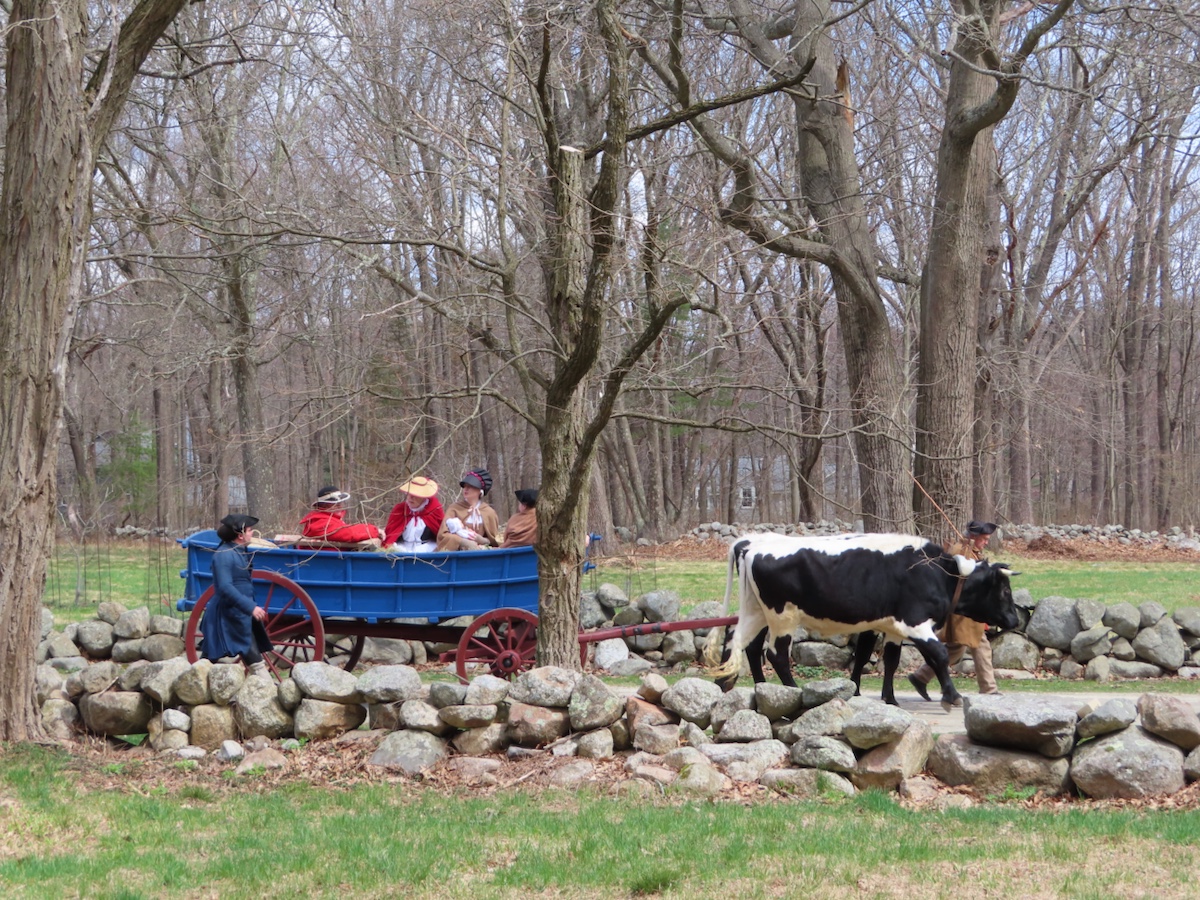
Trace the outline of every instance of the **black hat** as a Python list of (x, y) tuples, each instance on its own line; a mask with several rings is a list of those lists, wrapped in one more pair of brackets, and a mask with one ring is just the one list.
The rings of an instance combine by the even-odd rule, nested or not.
[(258, 518), (243, 514), (229, 514), (221, 520), (216, 529), (216, 533), (219, 539), (224, 542), (234, 542), (238, 536), (259, 522)]
[(973, 520), (967, 524), (967, 534), (975, 536), (985, 536), (990, 535), (996, 531), (997, 525), (994, 523), (978, 521)]
[(528, 507), (532, 508), (536, 506), (538, 498), (538, 489), (517, 489), (514, 493), (519, 502)]
[(220, 520), (220, 524), (225, 526), (234, 532), (239, 534), (247, 529), (252, 527), (257, 524), (260, 520), (256, 517), (244, 514), (230, 514)]
[(460, 481), (460, 486), (471, 486), (480, 489), (485, 496), (490, 490), (493, 482), (490, 474), (486, 469), (480, 468), (476, 468), (465, 472)]
[(328, 485), (319, 489), (317, 493), (317, 497), (313, 505), (333, 505), (343, 503), (349, 500), (351, 496), (349, 493), (339, 490), (336, 486)]

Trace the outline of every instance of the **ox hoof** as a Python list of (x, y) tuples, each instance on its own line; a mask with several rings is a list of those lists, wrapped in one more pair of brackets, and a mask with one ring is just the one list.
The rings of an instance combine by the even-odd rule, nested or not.
[(918, 679), (912, 673), (908, 677), (909, 682), (923, 700), (930, 701), (931, 697), (929, 696), (926, 684)]
[(954, 708), (963, 706), (963, 701), (961, 695), (948, 699), (944, 697), (941, 701), (941, 707), (947, 712)]

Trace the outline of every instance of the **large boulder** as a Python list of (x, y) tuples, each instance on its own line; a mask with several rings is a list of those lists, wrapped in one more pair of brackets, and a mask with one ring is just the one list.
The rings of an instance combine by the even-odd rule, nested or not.
[(177, 679), (192, 666), (185, 657), (175, 657), (173, 658), (149, 663), (144, 670), (141, 681), (141, 690), (164, 706), (170, 706), (174, 701), (174, 685)]
[(213, 701), (209, 687), (209, 676), (214, 664), (208, 659), (200, 659), (179, 675), (173, 685), (175, 693), (180, 702), (192, 706), (207, 704)]
[(727, 775), (736, 781), (755, 782), (769, 769), (776, 767), (788, 757), (789, 748), (779, 740), (768, 739), (747, 743), (713, 743), (704, 745), (698, 749), (716, 765), (722, 768)]
[(1026, 628), (1026, 636), (1039, 645), (1065, 651), (1069, 649), (1072, 640), (1081, 629), (1076, 611), (1076, 600), (1059, 596), (1051, 596), (1042, 599), (1037, 605)]
[(363, 698), (359, 690), (359, 680), (351, 673), (323, 662), (303, 662), (294, 666), (291, 675), (305, 697), (336, 703), (355, 704), (361, 702)]
[(630, 658), (629, 646), (621, 638), (610, 638), (596, 643), (593, 653), (593, 665), (598, 669), (611, 670), (614, 665)]
[(1078, 663), (1086, 663), (1094, 658), (1104, 656), (1110, 652), (1112, 648), (1111, 633), (1107, 626), (1101, 624), (1078, 633), (1073, 637), (1070, 646), (1070, 654)]
[(853, 772), (857, 767), (857, 760), (852, 748), (841, 738), (824, 735), (811, 734), (801, 736), (791, 747), (791, 759), (793, 764), (799, 767), (810, 768), (847, 773)]
[(213, 664), (208, 677), (210, 694), (214, 703), (224, 706), (228, 705), (243, 685), (246, 679), (246, 673), (244, 668), (241, 664), (223, 663)]
[(120, 640), (129, 640), (143, 638), (149, 634), (150, 616), (148, 608), (144, 606), (122, 612), (113, 626), (114, 637)]
[(1167, 694), (1147, 693), (1140, 697), (1137, 704), (1137, 709), (1141, 716), (1142, 725), (1145, 730), (1178, 746), (1186, 752), (1200, 746), (1200, 717), (1192, 706), (1182, 697)]
[(252, 676), (247, 678), (233, 699), (234, 718), (242, 737), (262, 735), (273, 739), (291, 734), (293, 726), (293, 716), (279, 703), (277, 687), (273, 680), (264, 676)]
[(993, 663), (994, 667), (1000, 669), (1012, 669), (1030, 671), (1036, 670), (1041, 656), (1040, 648), (1025, 636), (1014, 632), (1003, 634), (991, 644)]
[(692, 722), (701, 728), (706, 728), (710, 724), (712, 708), (721, 699), (723, 692), (715, 683), (697, 677), (686, 677), (680, 679), (662, 695), (662, 705), (677, 714), (684, 720)]
[(964, 698), (964, 719), (968, 736), (975, 742), (989, 746), (1032, 751), (1051, 758), (1063, 757), (1069, 754), (1074, 745), (1078, 715), (1075, 709), (1036, 697), (981, 695), (976, 697), (968, 696)]
[(1131, 641), (1136, 636), (1141, 627), (1140, 623), (1141, 617), (1139, 611), (1131, 604), (1124, 601), (1107, 607), (1103, 617), (1103, 624), (1121, 637)]
[(111, 624), (97, 620), (92, 620), (79, 623), (75, 641), (78, 645), (91, 659), (102, 659), (110, 656), (114, 642), (113, 628)]
[(58, 698), (49, 698), (41, 705), (41, 714), (43, 727), (50, 736), (56, 740), (63, 741), (75, 739), (78, 726), (80, 722), (80, 714), (78, 708), (69, 700)]
[(1122, 730), (1133, 723), (1137, 716), (1137, 707), (1130, 698), (1113, 698), (1106, 701), (1097, 708), (1081, 716), (1077, 726), (1077, 735), (1080, 741)]
[(304, 698), (296, 709), (293, 728), (295, 737), (302, 739), (322, 739), (334, 737), (357, 728), (362, 724), (366, 716), (366, 710), (361, 706)]
[(412, 662), (413, 656), (412, 647), (409, 641), (401, 639), (387, 638), (365, 638), (359, 661), (363, 663), (380, 664), (384, 666), (407, 665)]
[(558, 708), (566, 708), (569, 704), (572, 692), (582, 675), (578, 672), (551, 666), (545, 666), (532, 669), (519, 675), (510, 689), (509, 696), (514, 701), (535, 706)]
[(922, 720), (916, 719), (899, 739), (875, 747), (859, 758), (857, 768), (850, 775), (851, 782), (859, 789), (863, 790), (873, 787), (893, 791), (905, 780), (922, 771), (925, 767), (934, 742), (932, 731), (929, 725)]
[(1039, 754), (989, 747), (974, 743), (965, 734), (939, 736), (928, 757), (928, 770), (941, 781), (951, 786), (968, 785), (983, 794), (998, 794), (1009, 788), (1032, 788), (1050, 795), (1062, 794), (1068, 790), (1070, 761), (1066, 758), (1050, 759)]
[(648, 622), (672, 622), (678, 620), (681, 602), (679, 596), (674, 591), (664, 590), (659, 590), (646, 593), (637, 599), (637, 606), (643, 613)]
[(571, 695), (568, 707), (568, 712), (572, 729), (576, 731), (587, 731), (606, 727), (616, 721), (624, 712), (625, 700), (610, 690), (602, 680), (593, 675), (585, 675), (576, 685)]
[(567, 734), (570, 727), (569, 715), (565, 709), (514, 702), (510, 704), (508, 718), (508, 732), (512, 741), (518, 745), (530, 747), (543, 746)]
[(368, 762), (372, 765), (399, 770), (415, 777), (447, 757), (449, 753), (448, 744), (442, 739), (426, 731), (405, 730), (394, 732), (386, 736)]
[(770, 682), (763, 682), (755, 685), (753, 690), (754, 708), (771, 720), (791, 719), (797, 716), (803, 709), (804, 689)]
[(749, 743), (766, 740), (773, 738), (771, 722), (768, 718), (753, 710), (746, 709), (738, 711), (728, 718), (717, 735), (717, 741), (727, 743)]
[(367, 703), (385, 703), (410, 700), (419, 696), (421, 689), (420, 675), (412, 667), (405, 665), (374, 666), (357, 679), (357, 692)]
[(73, 675), (67, 680), (77, 679), (82, 693), (95, 694), (106, 690), (118, 681), (120, 673), (118, 667), (110, 661), (106, 660), (92, 664)]
[(913, 714), (898, 707), (879, 703), (871, 703), (856, 711), (846, 722), (843, 728), (843, 735), (853, 747), (865, 750), (900, 739), (917, 719)]
[(146, 733), (148, 724), (154, 712), (150, 699), (142, 692), (109, 691), (97, 694), (86, 694), (80, 699), (79, 709), (86, 728), (93, 733), (104, 735), (121, 735)]
[(1133, 799), (1174, 793), (1185, 785), (1184, 766), (1185, 754), (1179, 747), (1153, 735), (1138, 726), (1133, 726), (1122, 731), (1109, 734), (1080, 745), (1071, 762), (1070, 777), (1081, 793), (1097, 799)]
[(1174, 621), (1164, 614), (1155, 623), (1142, 629), (1132, 641), (1132, 646), (1137, 655), (1141, 659), (1171, 671), (1178, 670), (1184, 663), (1187, 657), (1187, 648)]
[(186, 652), (184, 642), (180, 637), (168, 634), (154, 633), (141, 639), (141, 652), (142, 658), (152, 661), (162, 661), (181, 656)]

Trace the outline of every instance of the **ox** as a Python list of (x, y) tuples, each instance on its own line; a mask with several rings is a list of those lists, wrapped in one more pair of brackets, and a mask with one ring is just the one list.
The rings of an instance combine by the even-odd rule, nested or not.
[[(754, 682), (765, 681), (761, 659), (767, 642), (766, 656), (784, 683), (794, 686), (790, 657), (791, 635), (800, 626), (821, 635), (879, 632), (885, 636), (883, 701), (895, 705), (893, 681), (903, 639), (910, 639), (938, 675), (944, 706), (961, 704), (961, 697), (950, 679), (947, 649), (936, 636), (953, 606), (956, 613), (1003, 629), (1019, 625), (1008, 578), (1013, 573), (1002, 564), (977, 563), (964, 557), (947, 555), (940, 546), (917, 536), (893, 534), (851, 534), (808, 538), (765, 535), (739, 539), (730, 546), (725, 604), (728, 611), (735, 571), (738, 576), (740, 599), (738, 621), (730, 639), (726, 630), (725, 648), (714, 674), (722, 688), (729, 689), (737, 679), (741, 651), (745, 648)], [(856, 684), (876, 642), (863, 633), (859, 639), (852, 676)], [(705, 651), (710, 667), (717, 662), (718, 630), (714, 630)]]

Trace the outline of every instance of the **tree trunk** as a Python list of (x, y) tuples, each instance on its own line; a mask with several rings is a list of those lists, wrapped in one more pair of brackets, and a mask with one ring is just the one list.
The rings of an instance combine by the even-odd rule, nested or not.
[(90, 188), (95, 149), (105, 138), (147, 53), (187, 0), (145, 0), (115, 32), (120, 41), (97, 59), (98, 82), (84, 86), (87, 3), (82, 0), (14, 0), (6, 33), (7, 116), (3, 186), (0, 196), (0, 372), (0, 544), (0, 742), (43, 738), (33, 683), (46, 567), (52, 549), (56, 496), (55, 476), (68, 342), (79, 301), (90, 221)]
[[(561, 369), (547, 394), (541, 440), (543, 471), (538, 505), (539, 609), (537, 664), (578, 669), (579, 600), (591, 482), (591, 453), (581, 460), (585, 415), (583, 386), (587, 372), (564, 373)], [(587, 292), (586, 207), (582, 176), (582, 153), (574, 148), (563, 148), (558, 157), (557, 209), (560, 214), (551, 308), (552, 320), (565, 343), (573, 337), (598, 343), (600, 335), (591, 333), (585, 322), (587, 311), (582, 302)], [(570, 350), (587, 354), (588, 349), (573, 345)], [(577, 477), (582, 470), (588, 477)]]

